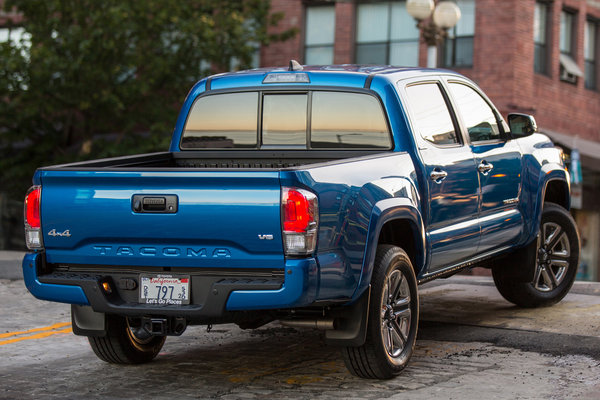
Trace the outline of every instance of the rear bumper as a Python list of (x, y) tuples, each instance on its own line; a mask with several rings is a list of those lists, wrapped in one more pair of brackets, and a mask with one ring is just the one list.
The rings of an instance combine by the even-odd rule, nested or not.
[(44, 253), (28, 253), (23, 260), (23, 272), (25, 283), (29, 291), (38, 299), (80, 305), (90, 305), (94, 311), (98, 312), (130, 316), (155, 315), (176, 316), (199, 320), (220, 317), (230, 311), (282, 309), (308, 306), (315, 301), (317, 290), (317, 264), (314, 258), (286, 260), (282, 276), (277, 279), (251, 279), (245, 278), (235, 279), (225, 276), (196, 277), (190, 268), (192, 275), (192, 305), (151, 305), (137, 303), (137, 290), (115, 290), (111, 295), (102, 290), (102, 282), (110, 281), (113, 288), (117, 288), (117, 273), (53, 273), (38, 275), (44, 260)]

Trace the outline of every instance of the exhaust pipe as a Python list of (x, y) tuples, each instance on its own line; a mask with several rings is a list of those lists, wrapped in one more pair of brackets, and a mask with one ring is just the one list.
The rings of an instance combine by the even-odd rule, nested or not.
[(321, 330), (333, 330), (337, 327), (334, 319), (288, 319), (286, 320), (281, 320), (279, 321), (282, 325), (291, 327), (300, 328), (309, 328)]

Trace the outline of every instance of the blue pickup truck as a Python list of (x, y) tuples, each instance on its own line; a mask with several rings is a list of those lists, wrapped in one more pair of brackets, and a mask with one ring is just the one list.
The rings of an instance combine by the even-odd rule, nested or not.
[(419, 318), (418, 285), (477, 265), (491, 268), (496, 286), (506, 299), (522, 307), (548, 306), (561, 300), (571, 288), (579, 261), (579, 237), (570, 213), (569, 178), (561, 153), (546, 136), (539, 134), (532, 116), (511, 113), (505, 120), (473, 81), (450, 71), (380, 66), (333, 66), (303, 67), (292, 61), (288, 68), (259, 69), (211, 76), (198, 82), (191, 90), (178, 117), (168, 152), (82, 162), (37, 169), (25, 201), (26, 242), (30, 251), (23, 260), (25, 284), (36, 298), (72, 304), (73, 333), (87, 336), (95, 354), (104, 361), (121, 364), (148, 362), (158, 355), (167, 335), (181, 335), (188, 325), (235, 323), (250, 330), (275, 320), (290, 326), (322, 329), (327, 343), (340, 346), (348, 370), (359, 377), (386, 379), (400, 373), (413, 354)]

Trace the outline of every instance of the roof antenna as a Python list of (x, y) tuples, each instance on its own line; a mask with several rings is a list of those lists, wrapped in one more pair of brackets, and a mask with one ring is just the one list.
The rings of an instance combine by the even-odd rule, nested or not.
[(289, 71), (301, 71), (303, 70), (303, 66), (295, 60), (290, 60), (289, 65)]

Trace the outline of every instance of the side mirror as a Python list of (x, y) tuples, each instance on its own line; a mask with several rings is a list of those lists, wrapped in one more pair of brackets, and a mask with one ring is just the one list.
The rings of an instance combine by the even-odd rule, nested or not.
[(537, 124), (533, 116), (525, 114), (520, 114), (514, 113), (508, 115), (508, 122), (510, 129), (512, 138), (518, 138), (525, 137), (537, 132)]

